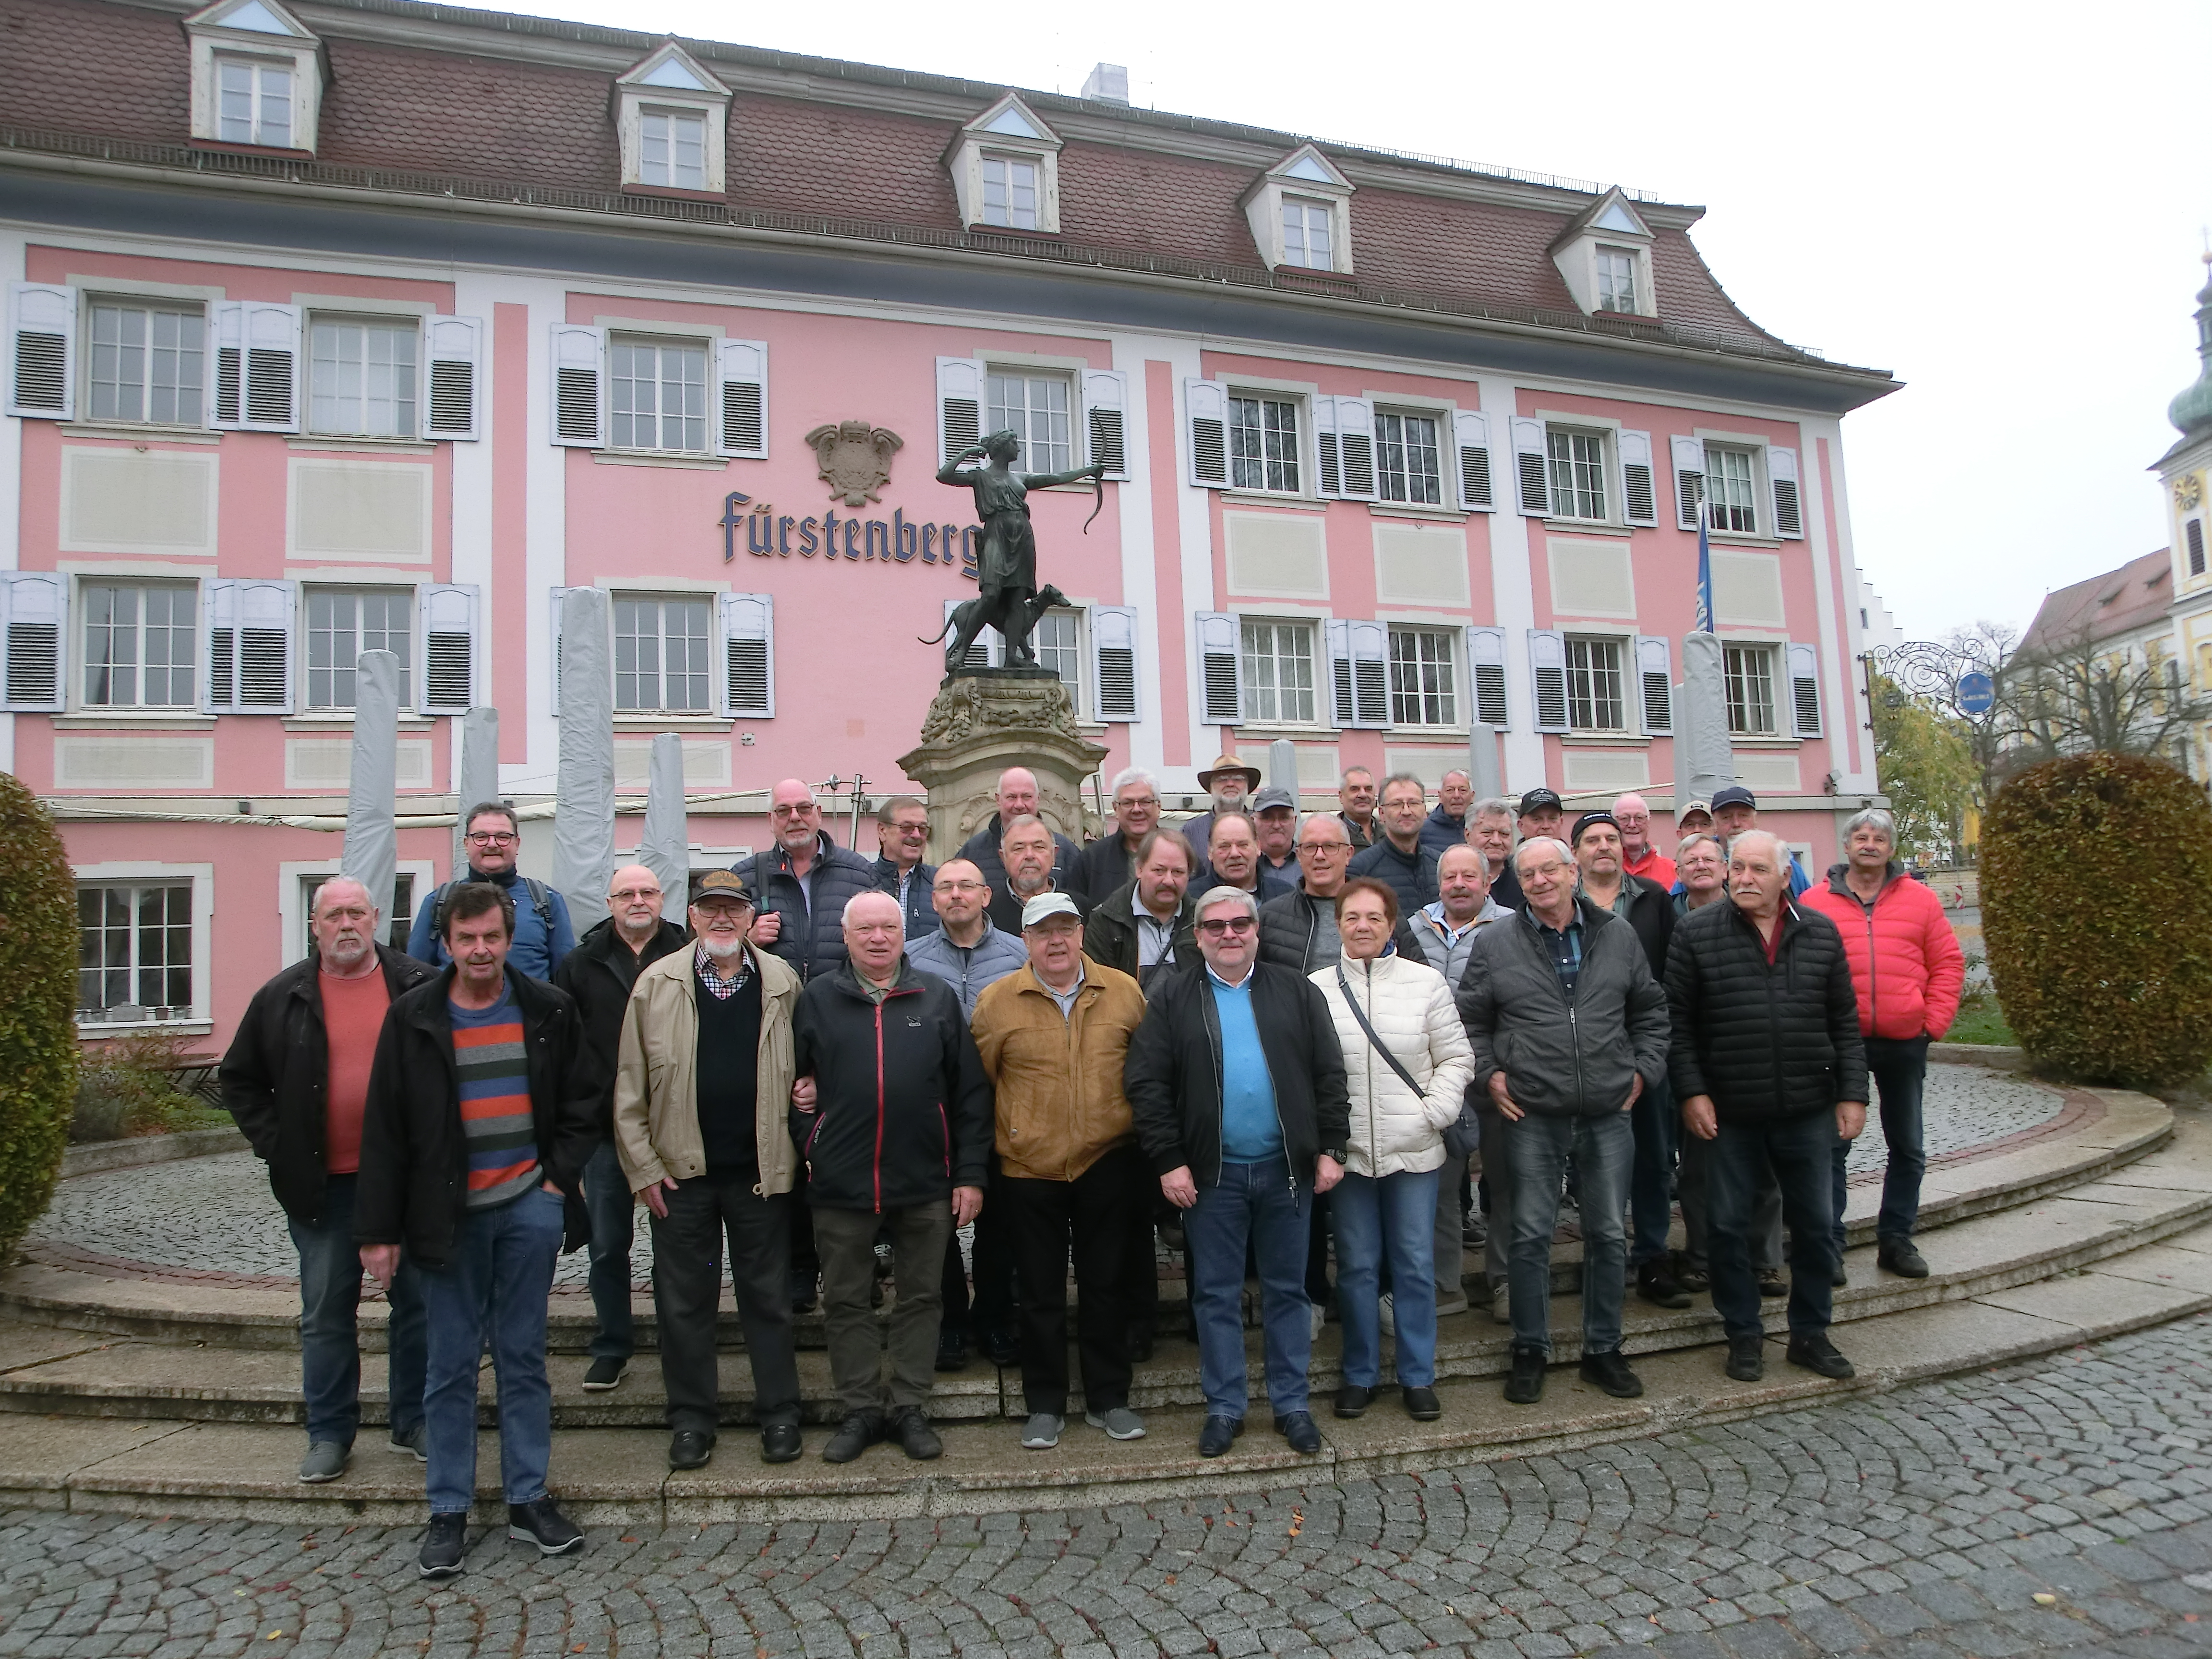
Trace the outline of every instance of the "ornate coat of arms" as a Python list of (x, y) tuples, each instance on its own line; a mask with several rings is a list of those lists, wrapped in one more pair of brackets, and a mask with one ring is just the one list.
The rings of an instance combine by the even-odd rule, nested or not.
[(879, 488), (890, 480), (892, 455), (903, 446), (901, 437), (886, 428), (872, 427), (866, 422), (858, 420), (820, 426), (805, 434), (805, 441), (817, 454), (820, 477), (830, 483), (831, 498), (841, 497), (848, 507), (858, 507), (868, 501), (880, 501)]

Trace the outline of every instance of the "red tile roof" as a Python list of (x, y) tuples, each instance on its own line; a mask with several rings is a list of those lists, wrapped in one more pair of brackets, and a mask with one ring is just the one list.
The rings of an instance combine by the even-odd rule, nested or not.
[(2173, 598), (2171, 550), (2163, 549), (2133, 560), (2118, 568), (2048, 592), (2021, 641), (2020, 649), (2063, 648), (2087, 638), (2092, 644), (2161, 622)]

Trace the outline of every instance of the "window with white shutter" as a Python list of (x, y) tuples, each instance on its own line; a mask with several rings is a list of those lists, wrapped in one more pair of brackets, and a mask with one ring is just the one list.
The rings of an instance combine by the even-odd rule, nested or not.
[(768, 347), (765, 342), (726, 338), (719, 343), (716, 354), (717, 380), (718, 453), (736, 458), (768, 459)]
[(1390, 724), (1389, 630), (1377, 621), (1334, 619), (1326, 623), (1334, 722), (1346, 728), (1384, 727)]
[(16, 282), (8, 286), (8, 319), (9, 336), (6, 414), (27, 418), (68, 419), (75, 415), (76, 342), (78, 313), (77, 292), (74, 288)]
[[(977, 669), (1004, 665), (1005, 651), (1003, 636), (998, 629), (988, 626), (980, 629), (969, 645), (962, 664), (964, 668)], [(965, 601), (957, 599), (949, 599), (943, 601), (945, 620), (950, 623), (957, 609)], [(949, 647), (952, 637), (949, 630), (945, 642)]]
[(203, 616), (208, 641), (205, 711), (211, 713), (283, 714), (293, 712), (292, 640), (296, 592), (291, 582), (214, 578), (202, 584)]
[(1505, 631), (1494, 626), (1468, 629), (1466, 635), (1474, 701), (1474, 720), (1477, 726), (1502, 730), (1510, 725), (1505, 663)]
[(1650, 437), (1647, 432), (1622, 430), (1617, 435), (1622, 474), (1625, 521), (1632, 526), (1656, 526), (1658, 520)]
[(1322, 395), (1313, 399), (1318, 478), (1316, 494), (1324, 498), (1340, 498), (1343, 492), (1342, 456), (1335, 422), (1335, 398)]
[(418, 319), (337, 316), (319, 313), (312, 318), (307, 331), (307, 425), (312, 432), (337, 435), (413, 439), (417, 434), (417, 406), (426, 377), (421, 367), (423, 331)]
[(1230, 614), (1199, 612), (1195, 617), (1201, 692), (1202, 723), (1224, 726), (1238, 723), (1242, 715), (1242, 668), (1238, 620)]
[(1082, 373), (1080, 392), (1085, 441), (1085, 465), (1103, 465), (1105, 479), (1126, 481), (1130, 476), (1127, 457), (1127, 410), (1128, 400), (1127, 374), (1121, 370), (1090, 370)]
[(981, 442), (987, 374), (986, 366), (981, 360), (940, 357), (936, 360), (937, 393), (939, 415), (940, 466)]
[(1488, 418), (1480, 411), (1462, 410), (1455, 411), (1454, 422), (1460, 505), (1466, 511), (1492, 511), (1495, 509)]
[(1822, 732), (1818, 652), (1812, 644), (1792, 642), (1786, 647), (1791, 695), (1795, 735), (1802, 738), (1818, 738)]
[(553, 324), (550, 331), (551, 379), (550, 422), (552, 441), (560, 446), (598, 447), (605, 444), (605, 330), (589, 325)]
[(1544, 732), (1565, 732), (1569, 729), (1567, 683), (1566, 645), (1564, 634), (1555, 630), (1530, 629), (1527, 636), (1535, 715), (1534, 730)]
[(1372, 501), (1378, 497), (1374, 409), (1368, 400), (1340, 396), (1334, 399), (1335, 428), (1342, 468), (1341, 495), (1346, 499)]
[(1787, 538), (1803, 538), (1797, 452), (1793, 449), (1770, 447), (1765, 453), (1773, 507), (1773, 523), (1777, 535)]
[(298, 430), (301, 309), (296, 306), (252, 301), (218, 301), (213, 307), (216, 345), (212, 425), (220, 428), (287, 432)]
[(1519, 513), (1528, 516), (1549, 516), (1551, 510), (1546, 429), (1541, 421), (1516, 417), (1510, 422), (1516, 462)]
[(0, 665), (0, 679), (5, 691), (0, 707), (13, 712), (58, 711), (64, 708), (69, 578), (59, 574), (16, 572), (0, 576), (0, 623), (4, 624), (4, 665)]
[(725, 713), (733, 718), (769, 718), (775, 716), (773, 595), (732, 593), (723, 596), (721, 607), (725, 654)]
[(1230, 483), (1227, 446), (1228, 397), (1225, 386), (1218, 382), (1192, 379), (1185, 381), (1188, 477), (1191, 485), (1206, 488), (1226, 488)]
[(431, 585), (421, 589), (418, 599), (422, 668), (420, 711), (426, 714), (465, 714), (474, 704), (479, 590), (473, 585)]
[(1101, 722), (1132, 722), (1139, 719), (1137, 664), (1138, 640), (1138, 614), (1134, 607), (1099, 605), (1090, 611), (1090, 635), (1095, 719)]
[(422, 399), (426, 408), (424, 434), (430, 439), (474, 441), (479, 437), (479, 380), (483, 370), (483, 321), (477, 318), (432, 316), (423, 321), (427, 380)]
[(1705, 445), (1694, 437), (1675, 435), (1670, 439), (1670, 452), (1674, 477), (1678, 527), (1688, 531), (1698, 530), (1704, 493)]
[(1671, 642), (1666, 636), (1639, 636), (1636, 647), (1644, 730), (1649, 735), (1669, 735), (1672, 732)]

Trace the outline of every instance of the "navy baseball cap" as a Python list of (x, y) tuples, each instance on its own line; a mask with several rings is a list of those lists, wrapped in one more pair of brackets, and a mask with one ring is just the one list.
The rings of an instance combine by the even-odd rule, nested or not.
[(1758, 803), (1753, 792), (1742, 786), (1731, 784), (1716, 792), (1711, 801), (1711, 808), (1716, 811), (1724, 806), (1740, 805), (1756, 810)]

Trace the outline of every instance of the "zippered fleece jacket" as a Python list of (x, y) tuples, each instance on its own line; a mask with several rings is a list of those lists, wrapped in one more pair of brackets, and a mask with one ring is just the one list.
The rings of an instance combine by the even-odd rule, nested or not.
[[(1443, 1132), (1458, 1119), (1471, 1073), (1471, 1051), (1450, 988), (1438, 971), (1414, 959), (1389, 956), (1364, 961), (1346, 960), (1309, 976), (1327, 1003), (1346, 1062), (1348, 1102), (1347, 1171), (1376, 1178), (1437, 1169), (1443, 1163)], [(1422, 1087), (1419, 1095), (1410, 1091), (1370, 1042), (1344, 995), (1345, 985), (1389, 1051)]]
[(1895, 1041), (1942, 1037), (1957, 1015), (1963, 984), (1963, 954), (1940, 900), (1930, 888), (1905, 873), (1901, 865), (1893, 861), (1870, 909), (1847, 886), (1848, 864), (1832, 866), (1824, 883), (1806, 891), (1798, 903), (1826, 916), (1838, 928), (1850, 968), (1863, 1036)]
[(1650, 971), (1644, 945), (1632, 927), (1578, 896), (1575, 904), (1584, 934), (1575, 996), (1568, 999), (1547, 949), (1525, 912), (1480, 931), (1456, 995), (1474, 1054), (1473, 1082), (1478, 1105), (1488, 1105), (1491, 1078), (1503, 1070), (1513, 1103), (1527, 1112), (1548, 1116), (1603, 1116), (1625, 1109), (1636, 1075), (1654, 1089), (1668, 1077), (1671, 1028), (1665, 994)]
[(985, 1187), (994, 1131), (993, 1094), (955, 992), (941, 981), (919, 972), (902, 958), (896, 977), (880, 1003), (872, 999), (848, 963), (811, 979), (799, 996), (793, 1023), (795, 1073), (817, 1082), (817, 1110), (791, 1113), (792, 1131), (807, 1173), (810, 1202), (830, 1209), (883, 1212), (945, 1200), (955, 1186)]

